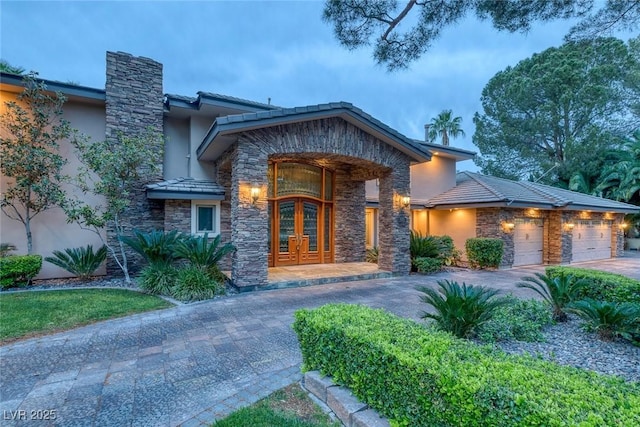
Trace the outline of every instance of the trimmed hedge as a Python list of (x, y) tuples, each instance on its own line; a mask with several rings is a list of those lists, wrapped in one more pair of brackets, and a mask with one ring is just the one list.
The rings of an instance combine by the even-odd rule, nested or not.
[(356, 305), (332, 304), (314, 310), (304, 309), (296, 312), (294, 325), (301, 347), (304, 370), (319, 370), (337, 382), (350, 388), (354, 395), (391, 420), (393, 426), (533, 426), (537, 425), (552, 426), (582, 425), (586, 426), (637, 425), (640, 418), (640, 385), (526, 356), (514, 356), (460, 339), (443, 332), (431, 331), (412, 321), (382, 311)]
[(493, 238), (471, 238), (466, 240), (465, 247), (469, 263), (472, 268), (498, 268), (502, 260), (504, 243), (501, 239)]
[(32, 281), (30, 280), (39, 273), (42, 266), (42, 256), (38, 255), (11, 255), (9, 256), (0, 258), (0, 287), (4, 288), (26, 286)]
[(423, 273), (435, 273), (441, 271), (445, 262), (441, 259), (437, 258), (419, 257), (412, 260), (412, 264), (418, 272)]
[(588, 284), (578, 293), (578, 299), (589, 298), (600, 301), (605, 301), (619, 303), (627, 302), (640, 304), (640, 281), (629, 278), (625, 276), (598, 270), (560, 266), (551, 266), (546, 268), (546, 274), (551, 277), (556, 277), (562, 274), (567, 275), (571, 275), (577, 280), (585, 280)]

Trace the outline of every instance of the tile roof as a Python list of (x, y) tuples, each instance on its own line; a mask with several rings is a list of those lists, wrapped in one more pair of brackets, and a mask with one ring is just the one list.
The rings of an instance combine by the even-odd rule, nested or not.
[(476, 206), (500, 206), (525, 207), (558, 208), (578, 210), (595, 210), (621, 212), (640, 212), (640, 207), (603, 198), (532, 182), (515, 181), (469, 172), (459, 172), (457, 176), (457, 182), (456, 187), (428, 200), (425, 206), (430, 207), (462, 207), (471, 205)]
[[(208, 180), (197, 180), (193, 178), (185, 177), (181, 177), (147, 185), (146, 188), (148, 198), (165, 199), (195, 199), (199, 198), (222, 199), (225, 193), (224, 188), (214, 181)], [(177, 197), (179, 196), (188, 196), (186, 197)]]

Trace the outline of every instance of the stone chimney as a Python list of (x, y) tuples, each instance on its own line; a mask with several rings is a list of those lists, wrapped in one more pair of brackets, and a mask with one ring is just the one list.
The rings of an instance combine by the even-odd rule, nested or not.
[[(162, 134), (163, 130), (164, 97), (163, 90), (163, 71), (162, 64), (147, 58), (134, 56), (123, 52), (106, 52), (106, 140), (114, 139), (119, 131), (128, 136), (141, 135), (150, 128)], [(127, 230), (138, 229), (144, 230), (163, 229), (164, 221), (164, 201), (148, 200), (143, 187), (148, 183), (140, 182), (139, 191), (131, 195), (132, 199), (129, 211), (123, 221)], [(117, 274), (120, 270), (116, 263), (109, 258), (107, 269), (107, 274)], [(113, 230), (107, 230), (107, 238), (110, 243), (117, 244)], [(127, 252), (127, 256), (132, 260), (139, 259), (135, 254)], [(155, 179), (162, 180), (162, 163), (159, 174)], [(130, 270), (136, 271), (131, 268), (134, 263), (129, 263)]]

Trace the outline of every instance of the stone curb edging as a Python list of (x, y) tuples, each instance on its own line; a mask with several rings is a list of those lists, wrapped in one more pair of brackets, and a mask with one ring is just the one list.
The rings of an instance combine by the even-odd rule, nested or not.
[(389, 421), (380, 416), (376, 411), (360, 401), (351, 392), (348, 388), (336, 385), (329, 377), (324, 376), (318, 371), (309, 371), (304, 374), (302, 385), (309, 392), (328, 406), (342, 423), (345, 427), (390, 427)]

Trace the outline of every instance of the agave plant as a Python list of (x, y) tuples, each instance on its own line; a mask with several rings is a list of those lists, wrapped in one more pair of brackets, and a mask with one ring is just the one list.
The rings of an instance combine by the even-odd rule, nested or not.
[(596, 331), (600, 338), (604, 340), (612, 340), (615, 336), (620, 336), (631, 341), (636, 340), (640, 340), (640, 308), (637, 304), (629, 303), (618, 303), (597, 301), (590, 298), (585, 298), (584, 300), (576, 301), (568, 306), (567, 310), (576, 314), (584, 320), (588, 330)]
[(91, 244), (86, 247), (72, 248), (68, 248), (63, 251), (53, 251), (53, 257), (45, 257), (45, 261), (55, 265), (83, 279), (89, 278), (106, 258), (107, 254), (107, 248), (103, 245), (95, 253)]
[(507, 303), (505, 299), (494, 297), (499, 294), (498, 290), (481, 286), (467, 285), (463, 282), (462, 286), (454, 281), (442, 280), (437, 282), (439, 289), (423, 287), (417, 289), (425, 294), (420, 299), (435, 308), (435, 313), (424, 312), (421, 318), (429, 318), (434, 320), (441, 329), (452, 333), (458, 337), (465, 338), (472, 336), (478, 327), (491, 319), (496, 308)]
[(235, 247), (229, 242), (221, 246), (221, 236), (217, 235), (211, 242), (207, 233), (202, 236), (192, 236), (184, 239), (178, 242), (175, 247), (175, 255), (179, 258), (186, 259), (191, 265), (205, 270), (216, 271), (218, 262), (225, 256), (235, 251)]
[(174, 249), (177, 243), (182, 240), (182, 236), (175, 230), (167, 232), (160, 230), (155, 230), (148, 232), (143, 232), (135, 229), (133, 237), (122, 237), (121, 240), (144, 258), (150, 265), (159, 264), (169, 265), (175, 260)]
[(587, 285), (584, 280), (575, 280), (572, 275), (561, 275), (553, 278), (541, 273), (535, 273), (535, 277), (531, 276), (523, 277), (521, 282), (516, 283), (517, 287), (530, 289), (539, 294), (545, 301), (551, 305), (553, 314), (553, 320), (560, 322), (565, 322), (568, 318), (565, 309), (568, 304), (577, 299), (581, 289)]

